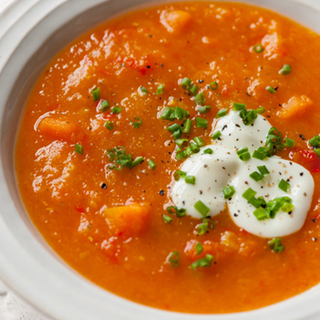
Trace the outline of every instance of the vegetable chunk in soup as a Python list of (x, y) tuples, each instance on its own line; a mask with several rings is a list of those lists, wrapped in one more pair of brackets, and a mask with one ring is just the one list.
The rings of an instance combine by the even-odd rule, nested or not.
[(319, 120), (320, 92), (314, 84), (320, 82), (319, 69), (320, 36), (276, 13), (247, 5), (222, 2), (191, 2), (166, 4), (129, 13), (94, 28), (63, 49), (43, 71), (27, 101), (16, 145), (16, 173), (21, 195), (32, 221), (52, 248), (73, 268), (96, 284), (120, 296), (151, 307), (189, 313), (225, 313), (251, 310), (275, 303), (301, 293), (320, 282), (320, 229), (320, 151)]

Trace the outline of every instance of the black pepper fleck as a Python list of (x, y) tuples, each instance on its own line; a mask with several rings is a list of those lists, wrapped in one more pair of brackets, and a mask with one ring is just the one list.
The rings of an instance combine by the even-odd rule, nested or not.
[(101, 188), (103, 189), (107, 189), (107, 184), (103, 183), (102, 182)]
[(160, 190), (159, 194), (162, 196), (165, 194), (164, 190)]

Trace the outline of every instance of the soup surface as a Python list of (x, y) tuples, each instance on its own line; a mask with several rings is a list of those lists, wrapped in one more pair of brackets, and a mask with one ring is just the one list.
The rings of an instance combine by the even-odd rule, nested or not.
[[(83, 35), (60, 52), (43, 71), (27, 102), (16, 146), (16, 172), (21, 195), (32, 221), (53, 249), (71, 266), (91, 281), (116, 294), (142, 304), (167, 310), (194, 313), (224, 313), (250, 310), (275, 303), (304, 291), (320, 282), (319, 223), (320, 159), (317, 154), (318, 138), (310, 139), (319, 134), (320, 89), (315, 84), (320, 83), (319, 65), (320, 36), (273, 12), (241, 4), (213, 2), (180, 2), (137, 11), (107, 22)], [(201, 214), (201, 219), (189, 216), (188, 211), (174, 203), (171, 191), (181, 179), (197, 186), (197, 177), (179, 172), (185, 162), (204, 152), (207, 146), (221, 140), (215, 128), (225, 113), (239, 113), (252, 115), (250, 126), (263, 116), (277, 131), (273, 131), (271, 153), (301, 165), (311, 173), (315, 184), (312, 200), (302, 207), (307, 215), (302, 229), (289, 235), (266, 238), (237, 226), (230, 215), (227, 204), (214, 216), (207, 215), (206, 206), (197, 209)], [(289, 201), (280, 210), (294, 216), (297, 204)], [(231, 188), (221, 190), (227, 200), (233, 197)], [(258, 209), (269, 214), (268, 206), (262, 204)], [(259, 216), (261, 223), (272, 218)], [(248, 119), (239, 115), (240, 123)], [(291, 181), (287, 178), (282, 189)]]

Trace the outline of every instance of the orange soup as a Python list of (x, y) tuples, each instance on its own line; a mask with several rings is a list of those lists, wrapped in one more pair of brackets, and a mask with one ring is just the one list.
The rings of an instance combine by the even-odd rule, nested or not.
[[(43, 71), (27, 101), (16, 145), (16, 172), (22, 198), (32, 221), (52, 248), (73, 268), (89, 280), (117, 295), (145, 305), (166, 310), (190, 313), (221, 313), (247, 311), (269, 305), (299, 294), (320, 282), (320, 264), (319, 239), (320, 211), (318, 201), (320, 193), (320, 152), (319, 121), (320, 90), (315, 84), (320, 82), (319, 67), (320, 36), (277, 13), (248, 5), (222, 2), (191, 2), (167, 4), (130, 13), (100, 25), (80, 37), (59, 53)], [(238, 145), (227, 152), (240, 169), (256, 160), (262, 162), (244, 179), (238, 177), (236, 172), (227, 174), (249, 186), (244, 190), (227, 181), (208, 202), (204, 200), (199, 178), (193, 171), (196, 159), (217, 159), (218, 147), (225, 148), (225, 125), (217, 129), (229, 117), (237, 117), (236, 127), (248, 129), (250, 139), (258, 139), (259, 148), (252, 149), (252, 145)], [(175, 188), (180, 182), (197, 191), (191, 207), (184, 207), (186, 200), (175, 200)], [(235, 199), (244, 202), (250, 212), (250, 221), (262, 228), (260, 232), (238, 222), (244, 211), (231, 209)], [(265, 234), (263, 227), (277, 221), (281, 224), (282, 215), (290, 222), (298, 216), (301, 225), (287, 232), (277, 231), (271, 226)], [(295, 194), (307, 174), (315, 185), (314, 190), (302, 194), (309, 202), (295, 200)], [(257, 185), (262, 186), (273, 175), (276, 180), (267, 184), (283, 196), (259, 195)], [(260, 140), (250, 130), (260, 132), (259, 121), (265, 121), (271, 129)], [(290, 169), (278, 173), (268, 165), (276, 158)], [(205, 182), (212, 183), (223, 174), (224, 165), (219, 170), (211, 170)], [(218, 196), (220, 209), (215, 212), (210, 206)], [(292, 163), (300, 169), (290, 174)], [(240, 141), (240, 130), (233, 139)], [(191, 216), (192, 209), (198, 216)]]

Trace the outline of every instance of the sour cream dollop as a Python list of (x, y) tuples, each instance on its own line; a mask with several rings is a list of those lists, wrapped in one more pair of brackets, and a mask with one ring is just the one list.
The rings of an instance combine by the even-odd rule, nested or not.
[[(266, 137), (271, 127), (270, 123), (263, 116), (259, 115), (252, 125), (246, 126), (239, 116), (239, 112), (231, 111), (228, 115), (218, 120), (213, 131), (219, 130), (221, 134), (220, 138), (211, 144), (201, 148), (199, 153), (193, 155), (184, 161), (181, 170), (195, 177), (197, 182), (193, 185), (186, 183), (183, 178), (173, 184), (171, 196), (174, 203), (177, 207), (186, 209), (187, 214), (195, 218), (203, 218), (194, 206), (200, 199), (210, 210), (207, 216), (214, 216), (218, 214), (227, 206), (234, 223), (248, 232), (257, 236), (267, 238), (284, 236), (298, 231), (303, 225), (310, 207), (314, 190), (314, 182), (310, 172), (298, 164), (275, 156), (261, 160), (252, 158), (247, 161), (240, 161), (236, 151), (244, 147), (249, 149), (250, 155), (255, 150), (265, 145)], [(257, 192), (256, 197), (262, 196), (267, 202), (278, 197), (290, 197), (295, 208), (289, 213), (279, 210), (274, 219), (258, 220), (253, 213), (256, 209), (242, 195), (249, 187)], [(270, 173), (264, 176), (263, 180), (257, 181), (248, 176), (254, 171), (258, 171), (257, 166), (266, 166)], [(226, 186), (234, 186), (235, 192), (231, 199), (224, 199), (222, 191)], [(290, 189), (286, 192), (277, 187), (282, 179), (290, 183)], [(203, 153), (208, 148), (212, 149), (213, 154)]]

